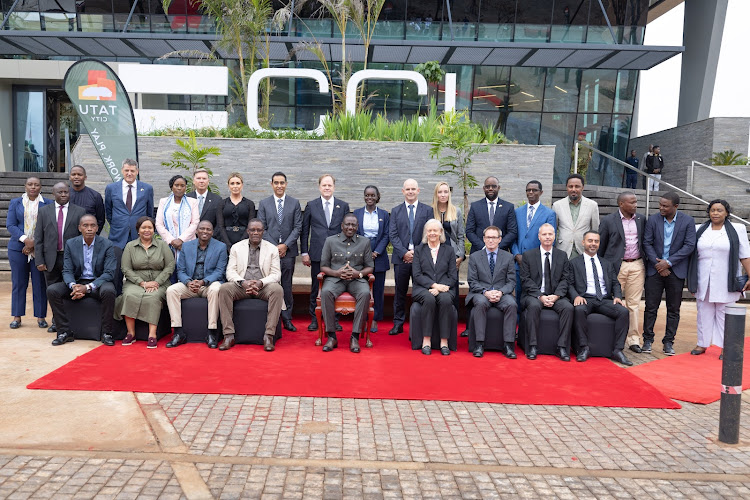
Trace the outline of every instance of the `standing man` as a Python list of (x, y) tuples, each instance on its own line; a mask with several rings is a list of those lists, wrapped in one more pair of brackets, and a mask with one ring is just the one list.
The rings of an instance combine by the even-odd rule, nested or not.
[[(635, 171), (630, 170), (626, 168), (625, 177), (625, 187), (629, 189), (636, 189), (637, 183), (637, 179), (639, 174)], [(636, 170), (640, 170), (640, 165), (639, 160), (636, 156), (636, 150), (631, 150), (630, 155), (625, 161)]]
[[(645, 172), (648, 156), (652, 154), (654, 145), (650, 144), (647, 152), (645, 152), (642, 158), (640, 165), (640, 169)], [(642, 189), (647, 189), (648, 183), (649, 178), (647, 176), (643, 176)]]
[(653, 153), (648, 155), (646, 162), (646, 173), (657, 179), (649, 178), (648, 181), (648, 191), (658, 191), (660, 186), (659, 180), (662, 176), (664, 164), (663, 158), (660, 154), (660, 148), (658, 145), (654, 145), (653, 149)]
[(94, 215), (97, 221), (99, 234), (102, 230), (105, 223), (105, 213), (104, 202), (101, 194), (85, 185), (87, 177), (86, 171), (84, 167), (80, 165), (75, 165), (70, 170), (69, 177), (71, 189), (70, 192), (70, 203), (83, 208), (87, 214)]
[(192, 182), (194, 190), (186, 194), (186, 196), (197, 199), (200, 217), (199, 220), (206, 220), (212, 223), (212, 227), (216, 227), (216, 212), (219, 202), (223, 199), (219, 195), (212, 192), (208, 189), (209, 185), (209, 175), (207, 170), (202, 168), (195, 170)]
[(395, 286), (393, 328), (389, 331), (389, 335), (395, 335), (403, 332), (403, 324), (405, 320), (405, 309), (406, 297), (411, 277), (414, 248), (422, 241), (424, 224), (433, 217), (433, 210), (429, 205), (418, 203), (418, 197), (420, 189), (416, 180), (408, 179), (403, 183), (402, 192), (405, 202), (393, 208), (390, 215), (389, 236), (393, 248), (392, 263), (394, 267)]
[(321, 257), (321, 271), (326, 275), (321, 293), (321, 309), (328, 339), (322, 349), (325, 353), (332, 351), (338, 345), (335, 329), (335, 299), (344, 292), (350, 293), (356, 301), (350, 345), (350, 352), (360, 353), (359, 339), (368, 310), (370, 295), (368, 276), (375, 269), (369, 239), (357, 234), (358, 226), (358, 218), (352, 213), (345, 215), (341, 225), (342, 233), (326, 238)]
[[(264, 224), (264, 239), (276, 245), (279, 251), (281, 272), (281, 285), (284, 291), (284, 298), (286, 309), (282, 311), (283, 327), (289, 331), (297, 331), (291, 320), (293, 305), (292, 281), (296, 258), (298, 251), (298, 241), (302, 228), (302, 213), (298, 200), (285, 194), (288, 184), (286, 175), (282, 172), (277, 172), (272, 175), (271, 186), (274, 194), (260, 201), (258, 211), (258, 217)], [(317, 278), (313, 280), (317, 284)]]
[(680, 319), (680, 311), (684, 281), (687, 276), (689, 260), (696, 246), (696, 232), (694, 218), (684, 213), (678, 213), (680, 198), (675, 192), (670, 191), (662, 195), (659, 204), (659, 214), (653, 214), (647, 220), (644, 233), (643, 247), (646, 258), (645, 302), (643, 343), (642, 352), (650, 353), (655, 336), (654, 327), (662, 295), (664, 292), (667, 309), (667, 316), (665, 334), (663, 339), (664, 353), (671, 356), (675, 354), (673, 345)]
[(567, 197), (555, 202), (552, 207), (557, 216), (557, 248), (566, 252), (570, 260), (585, 252), (582, 243), (584, 234), (588, 231), (597, 231), (599, 226), (599, 210), (596, 202), (583, 196), (584, 178), (579, 174), (570, 174), (566, 181)]
[(499, 244), (499, 250), (510, 251), (513, 244), (516, 240), (518, 235), (518, 228), (513, 204), (498, 197), (499, 189), (499, 182), (496, 177), (491, 176), (484, 180), (484, 188), (485, 198), (471, 203), (466, 223), (466, 236), (472, 244), (470, 253), (477, 252), (484, 247), (483, 235), (484, 230), (491, 225), (499, 228), (503, 237)]
[(152, 186), (144, 182), (137, 180), (139, 170), (137, 162), (131, 159), (125, 159), (121, 170), (123, 181), (108, 184), (105, 190), (105, 216), (110, 225), (109, 239), (116, 246), (124, 250), (125, 245), (138, 237), (135, 227), (136, 221), (143, 216), (153, 217), (154, 207)]
[(570, 261), (570, 273), (568, 295), (574, 306), (575, 327), (579, 348), (576, 359), (579, 362), (585, 362), (591, 354), (588, 345), (589, 332), (587, 322), (588, 315), (592, 313), (602, 314), (615, 320), (615, 339), (612, 359), (627, 366), (632, 366), (632, 362), (624, 355), (623, 350), (628, 328), (628, 312), (622, 301), (621, 290), (614, 265), (605, 259), (600, 259), (597, 253), (601, 236), (595, 231), (587, 231), (583, 238), (584, 254)]
[(169, 348), (175, 347), (186, 342), (187, 338), (182, 329), (182, 298), (205, 297), (208, 303), (208, 332), (207, 341), (208, 347), (213, 349), (218, 347), (217, 323), (219, 314), (219, 292), (224, 280), (227, 264), (227, 255), (226, 246), (222, 241), (212, 238), (214, 227), (208, 220), (201, 220), (196, 230), (196, 239), (190, 240), (184, 243), (176, 264), (178, 282), (169, 287), (166, 292), (166, 301), (170, 312), (171, 324), (174, 331), (173, 338), (165, 346)]
[[(575, 149), (571, 153), (571, 167), (570, 172), (571, 174), (576, 173), (585, 178), (588, 169), (593, 155), (593, 144), (586, 139), (586, 131), (578, 131), (577, 143), (582, 143), (589, 146), (589, 147), (578, 148), (578, 159), (577, 170), (574, 163), (575, 153)], [(574, 144), (574, 148), (578, 147), (578, 144)]]
[[(329, 174), (322, 174), (318, 180), (320, 196), (308, 202), (303, 217), (301, 232), (302, 263), (311, 269), (311, 289), (309, 303), (309, 313), (312, 319), (307, 331), (318, 331), (318, 324), (315, 315), (316, 300), (318, 293), (318, 283), (317, 276), (320, 271), (320, 261), (325, 240), (330, 236), (337, 234), (340, 230), (344, 215), (349, 213), (349, 204), (342, 200), (334, 198), (335, 178)], [(340, 327), (336, 320), (336, 331), (340, 331)]]
[(637, 196), (631, 192), (625, 192), (618, 195), (617, 199), (619, 210), (602, 218), (599, 229), (600, 233), (600, 245), (598, 255), (613, 264), (622, 289), (625, 305), (629, 311), (629, 327), (626, 343), (631, 351), (640, 353), (639, 305), (643, 292), (646, 274), (643, 256), (643, 241), (646, 219), (644, 215), (636, 213), (637, 207)]

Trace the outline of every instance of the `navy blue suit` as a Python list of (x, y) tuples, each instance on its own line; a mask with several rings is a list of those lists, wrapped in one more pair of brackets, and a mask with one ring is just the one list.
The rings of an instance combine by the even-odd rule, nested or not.
[[(10, 200), (6, 222), (6, 227), (10, 233), (10, 239), (8, 243), (8, 257), (11, 268), (12, 287), (11, 308), (11, 315), (21, 317), (25, 315), (27, 290), (30, 275), (32, 283), (34, 310), (34, 316), (38, 318), (45, 318), (47, 310), (46, 282), (41, 272), (37, 270), (35, 258), (28, 262), (28, 257), (22, 253), (25, 244), (18, 239), (24, 234), (24, 209), (21, 197)], [(44, 199), (40, 194), (39, 208), (50, 203), (54, 203), (53, 199)]]
[[(546, 223), (550, 224), (556, 229), (556, 213), (550, 208), (540, 204), (534, 213), (532, 218), (531, 225), (527, 228), (526, 224), (529, 204), (526, 204), (515, 209), (515, 214), (518, 233), (516, 241), (512, 244), (511, 251), (514, 257), (517, 255), (522, 255), (527, 251), (533, 248), (538, 248), (540, 244), (538, 233), (541, 226)], [(517, 307), (520, 315), (521, 307), (521, 299), (522, 285), (520, 275), (520, 267), (516, 261), (516, 295)]]
[[(208, 243), (204, 265), (204, 280), (207, 285), (217, 281), (221, 283), (225, 283), (225, 276), (228, 260), (228, 254), (225, 243), (213, 238)], [(187, 286), (188, 282), (192, 281), (197, 259), (199, 243), (198, 239), (194, 239), (184, 243), (176, 264), (177, 274), (177, 280)]]
[(493, 225), (499, 228), (502, 232), (502, 238), (498, 249), (510, 251), (513, 243), (517, 240), (518, 228), (513, 204), (498, 197), (495, 201), (496, 203), (495, 212), (493, 221), (489, 221), (489, 212), (487, 206), (487, 199), (483, 198), (472, 203), (467, 217), (466, 226), (466, 236), (472, 244), (470, 253), (473, 253), (484, 248), (483, 236), (483, 232), (486, 227)]
[[(390, 264), (388, 259), (387, 248), (389, 241), (389, 235), (390, 217), (388, 212), (380, 208), (377, 209), (379, 226), (377, 234), (374, 238), (370, 238), (370, 244), (372, 251), (378, 253), (378, 257), (374, 261), (374, 272), (375, 280), (373, 284), (374, 316), (374, 321), (382, 321), (383, 317), (384, 297), (384, 285), (386, 272), (390, 269)], [(355, 209), (354, 212), (358, 221), (358, 234), (364, 236), (363, 220), (366, 207)]]
[(105, 210), (106, 218), (110, 225), (109, 238), (115, 246), (123, 249), (129, 241), (135, 240), (138, 236), (135, 226), (137, 220), (144, 215), (154, 217), (153, 187), (148, 184), (138, 180), (136, 186), (137, 192), (132, 211), (128, 211), (123, 198), (122, 187), (122, 181), (108, 184), (105, 190)]

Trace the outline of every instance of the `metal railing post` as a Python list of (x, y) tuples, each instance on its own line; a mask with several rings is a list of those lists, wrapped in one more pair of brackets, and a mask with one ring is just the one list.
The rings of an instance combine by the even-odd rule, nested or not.
[(725, 334), (722, 370), (722, 389), (720, 403), (719, 430), (719, 441), (729, 444), (737, 444), (739, 440), (742, 386), (744, 347), (744, 338), (746, 307), (739, 305), (734, 304), (726, 306), (725, 323)]
[(574, 148), (574, 162), (573, 173), (578, 173), (578, 166), (579, 146), (579, 141), (575, 141)]
[(695, 160), (691, 161), (690, 174), (690, 192), (693, 193), (694, 191), (694, 178)]

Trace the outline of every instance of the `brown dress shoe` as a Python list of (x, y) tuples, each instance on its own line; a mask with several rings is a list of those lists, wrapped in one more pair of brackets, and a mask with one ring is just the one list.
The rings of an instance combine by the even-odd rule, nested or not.
[(268, 335), (264, 335), (264, 350), (270, 352), (275, 350), (273, 337)]
[(235, 345), (235, 341), (234, 336), (233, 334), (229, 334), (224, 336), (224, 341), (220, 344), (219, 349), (220, 350), (224, 351), (229, 349)]

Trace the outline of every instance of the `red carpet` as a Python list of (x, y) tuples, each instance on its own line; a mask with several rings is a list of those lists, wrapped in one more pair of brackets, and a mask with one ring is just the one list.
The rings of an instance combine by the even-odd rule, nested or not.
[[(721, 385), (722, 361), (718, 359), (720, 352), (719, 347), (710, 347), (704, 355), (694, 356), (687, 353), (669, 357), (654, 361), (627, 370), (645, 381), (655, 385), (668, 397), (687, 402), (702, 404), (712, 403), (720, 399)], [(743, 380), (742, 390), (750, 388), (750, 338), (746, 338), (744, 347)]]
[(658, 408), (681, 408), (652, 386), (607, 359), (591, 359), (585, 363), (563, 362), (551, 356), (541, 356), (535, 361), (529, 361), (519, 352), (518, 360), (509, 360), (497, 352), (486, 352), (484, 358), (476, 359), (467, 351), (467, 339), (459, 339), (459, 351), (446, 358), (435, 351), (429, 357), (410, 349), (407, 331), (397, 336), (386, 335), (392, 324), (380, 322), (380, 333), (373, 336), (374, 347), (355, 354), (348, 352), (348, 341), (351, 322), (341, 321), (345, 333), (339, 333), (340, 347), (329, 354), (314, 346), (315, 335), (304, 331), (308, 321), (297, 320), (298, 333), (285, 332), (274, 353), (267, 353), (259, 346), (238, 345), (226, 352), (208, 349), (204, 344), (190, 344), (166, 350), (167, 337), (161, 340), (158, 349), (147, 350), (143, 341), (132, 346), (98, 347), (30, 384), (28, 389), (115, 391), (167, 393), (227, 394), (458, 401), (525, 404)]

